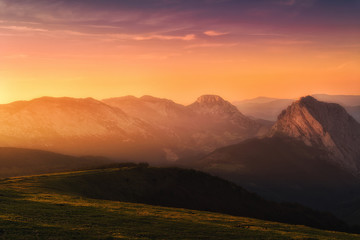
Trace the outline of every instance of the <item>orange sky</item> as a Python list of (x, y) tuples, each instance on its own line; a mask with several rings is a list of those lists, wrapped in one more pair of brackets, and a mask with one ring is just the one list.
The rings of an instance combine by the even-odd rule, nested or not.
[[(120, 10), (127, 13), (126, 24), (121, 20), (105, 21), (101, 14), (108, 10), (105, 2), (101, 11), (97, 8), (82, 9), (80, 18), (83, 22), (73, 22), (69, 20), (80, 8), (64, 4), (60, 7), (64, 12), (57, 13), (44, 1), (40, 1), (37, 7), (27, 6), (26, 1), (17, 1), (13, 2), (0, 0), (0, 40), (0, 103), (43, 96), (59, 96), (104, 98), (128, 95), (142, 96), (147, 95), (169, 98), (181, 103), (190, 103), (203, 94), (218, 94), (231, 101), (260, 96), (291, 98), (317, 93), (340, 94), (360, 94), (360, 43), (359, 17), (341, 20), (337, 25), (326, 25), (327, 21), (332, 24), (332, 18), (325, 14), (317, 26), (301, 22), (304, 10), (317, 7), (316, 2), (311, 5), (297, 5), (295, 1), (283, 1), (281, 5), (274, 1), (274, 12), (283, 7), (287, 13), (291, 7), (297, 9), (298, 15), (289, 15), (289, 19), (295, 20), (291, 24), (285, 25), (271, 12), (260, 21), (252, 16), (253, 6), (249, 4), (250, 17), (242, 19), (234, 17), (215, 21), (213, 17), (192, 15), (188, 12), (197, 12), (197, 6), (183, 6), (177, 8), (176, 13), (190, 14), (188, 22), (179, 17), (167, 17), (168, 7), (161, 10), (145, 9), (135, 6), (119, 6)], [(145, 10), (147, 22), (140, 26), (128, 22), (133, 18), (138, 22)], [(92, 16), (97, 12), (96, 19), (89, 23), (87, 12)], [(260, 3), (255, 16), (262, 14)], [(27, 15), (18, 13), (28, 7)], [(223, 16), (231, 9), (224, 8)], [(171, 22), (171, 29), (165, 24)], [(203, 4), (212, 4), (210, 0)]]

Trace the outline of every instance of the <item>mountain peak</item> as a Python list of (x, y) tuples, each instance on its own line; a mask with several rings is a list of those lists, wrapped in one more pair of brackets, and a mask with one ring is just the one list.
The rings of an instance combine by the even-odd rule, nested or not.
[(188, 107), (199, 113), (204, 114), (218, 115), (229, 114), (241, 114), (236, 107), (229, 102), (225, 100), (221, 97), (216, 95), (202, 95), (192, 104)]
[[(219, 123), (225, 119), (228, 121), (231, 126), (235, 126), (245, 132), (254, 129), (260, 134), (262, 126), (263, 125), (245, 116), (238, 110), (236, 106), (225, 100), (219, 96), (215, 95), (203, 95), (197, 99), (194, 103), (186, 107), (199, 116), (204, 117), (205, 121), (212, 119), (211, 121)], [(266, 130), (267, 132), (267, 128), (265, 126)]]
[(196, 101), (197, 103), (204, 104), (212, 104), (225, 103), (226, 101), (221, 97), (217, 95), (203, 95), (199, 97)]
[(313, 97), (309, 95), (308, 96), (302, 97), (300, 98), (299, 103), (306, 104), (313, 104), (319, 102), (318, 100)]
[(272, 128), (270, 132), (270, 136), (274, 136), (278, 135), (291, 137), (299, 139), (311, 146), (315, 146), (327, 150), (336, 163), (338, 163), (344, 167), (355, 172), (360, 173), (360, 150), (358, 146), (360, 146), (360, 124), (346, 112), (344, 108), (337, 104), (321, 102), (310, 96), (306, 96), (295, 102), (280, 114), (276, 123)]

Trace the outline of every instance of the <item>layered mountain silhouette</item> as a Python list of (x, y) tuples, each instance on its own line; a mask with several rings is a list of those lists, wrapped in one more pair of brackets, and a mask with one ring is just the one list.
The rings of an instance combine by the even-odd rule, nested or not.
[(188, 106), (184, 106), (167, 99), (162, 99), (149, 96), (145, 96), (138, 98), (131, 96), (107, 99), (103, 100), (103, 102), (113, 107), (119, 108), (129, 115), (138, 118), (152, 126), (157, 126), (158, 130), (157, 135), (160, 140), (166, 143), (164, 149), (168, 159), (175, 160), (212, 151), (221, 146), (225, 146), (231, 144), (250, 138), (265, 135), (268, 130), (271, 126), (268, 122), (253, 120), (243, 115), (234, 105), (220, 97), (215, 95), (205, 95), (200, 97), (192, 104)]
[(44, 97), (28, 101), (21, 101), (8, 104), (0, 105), (0, 146), (41, 149), (76, 155), (100, 155), (108, 157), (142, 161), (145, 159), (150, 162), (173, 161), (184, 157), (195, 156), (209, 152), (219, 147), (239, 142), (245, 139), (265, 134), (270, 126), (261, 122), (250, 119), (241, 114), (233, 105), (219, 97), (207, 95), (199, 98), (194, 104), (187, 106), (177, 104), (170, 100), (145, 96), (140, 98), (130, 97), (114, 98), (101, 101), (90, 98), (85, 99)]
[[(294, 102), (297, 100), (295, 99), (283, 99), (263, 97), (258, 97), (253, 99), (248, 99), (240, 101), (237, 101), (233, 103), (242, 113), (248, 116), (259, 119), (264, 119), (270, 121), (276, 121), (279, 114)], [(344, 107), (350, 115), (351, 115), (360, 123), (360, 95), (338, 95), (318, 94), (310, 95), (318, 100), (331, 103), (337, 103)]]
[(355, 174), (360, 174), (360, 124), (352, 117), (348, 114), (344, 108), (337, 104), (321, 102), (310, 96), (307, 96), (294, 103), (285, 110), (279, 115), (278, 120), (271, 130), (268, 136), (287, 136), (302, 140), (307, 145), (316, 147), (324, 150), (328, 153), (330, 158), (337, 164)]
[(219, 149), (198, 161), (198, 168), (234, 181), (265, 196), (278, 200), (297, 201), (316, 208), (336, 211), (350, 199), (355, 199), (359, 196), (360, 130), (360, 124), (349, 115), (344, 108), (337, 104), (321, 102), (310, 96), (306, 96), (295, 102), (280, 114), (277, 121), (269, 132), (266, 138), (247, 140), (241, 143)]
[(286, 108), (290, 105), (296, 100), (292, 99), (281, 99), (262, 97), (257, 97), (259, 98), (249, 99), (232, 103), (243, 113), (254, 118), (267, 120), (276, 122), (277, 117), (281, 112), (282, 110)]
[(152, 127), (138, 119), (129, 116), (119, 109), (111, 107), (97, 100), (90, 98), (83, 99), (43, 97), (29, 101), (24, 101), (16, 102), (0, 106), (0, 146), (28, 148), (47, 150), (74, 155), (100, 155), (112, 157), (134, 157), (133, 153), (142, 149), (147, 150), (147, 153), (141, 156), (155, 157), (161, 156), (161, 152), (154, 152), (156, 142), (148, 140), (154, 138)]
[[(203, 95), (187, 107), (169, 100), (146, 96), (139, 98), (131, 96), (107, 99), (100, 101), (90, 98), (82, 99), (45, 97), (28, 101), (20, 101), (0, 106), (0, 146), (40, 149), (75, 155), (100, 155), (125, 161), (144, 161), (163, 164), (168, 163), (200, 169), (233, 181), (266, 197), (280, 201), (295, 201), (323, 210), (330, 210), (348, 219), (357, 207), (360, 194), (359, 186), (360, 158), (360, 124), (339, 104), (321, 102), (310, 96), (295, 101), (280, 114), (275, 124), (245, 116), (235, 106), (218, 96), (212, 95)], [(55, 160), (53, 171), (66, 170), (75, 166), (84, 166), (76, 161), (54, 156), (69, 165), (68, 169)], [(41, 173), (43, 163), (39, 161), (39, 167), (32, 171), (15, 174)], [(16, 160), (12, 166), (11, 157), (2, 161), (17, 170)], [(35, 158), (24, 161), (24, 166), (28, 166)], [(267, 103), (268, 99), (263, 98), (256, 101)], [(27, 153), (31, 156), (37, 154)], [(356, 219), (356, 214), (351, 219)]]

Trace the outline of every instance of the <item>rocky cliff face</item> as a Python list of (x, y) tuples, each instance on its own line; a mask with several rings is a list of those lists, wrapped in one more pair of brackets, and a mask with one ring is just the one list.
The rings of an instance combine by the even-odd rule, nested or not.
[(270, 131), (269, 136), (287, 136), (296, 138), (301, 140), (310, 146), (318, 147), (327, 151), (333, 162), (350, 171), (355, 174), (360, 174), (360, 124), (349, 115), (344, 108), (337, 104), (321, 102), (312, 97), (308, 96), (302, 98), (291, 105), (279, 115), (278, 120)]

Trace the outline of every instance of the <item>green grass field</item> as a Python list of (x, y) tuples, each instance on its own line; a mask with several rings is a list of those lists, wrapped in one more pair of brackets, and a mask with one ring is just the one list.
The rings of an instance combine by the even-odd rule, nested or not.
[(91, 199), (72, 194), (58, 191), (55, 186), (47, 187), (44, 183), (72, 175), (101, 173), (105, 171), (112, 171), (110, 168), (103, 170), (93, 170), (89, 171), (9, 178), (0, 180), (0, 239), (309, 239), (360, 239), (360, 235), (318, 230), (309, 227), (290, 225), (222, 214), (183, 209), (153, 206), (143, 204)]

